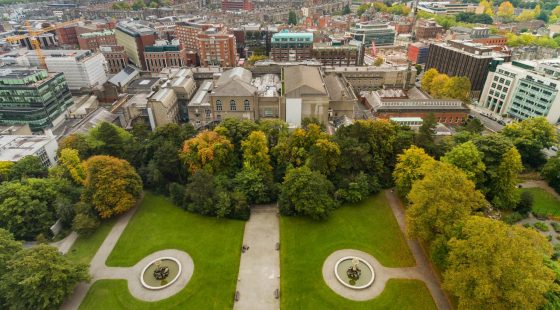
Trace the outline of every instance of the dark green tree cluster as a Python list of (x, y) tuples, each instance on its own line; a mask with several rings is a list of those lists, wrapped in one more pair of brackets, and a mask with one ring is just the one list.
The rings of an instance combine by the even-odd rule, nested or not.
[(487, 14), (476, 14), (472, 12), (463, 12), (455, 15), (455, 18), (457, 22), (462, 22), (476, 24), (486, 24), (490, 25), (493, 24), (493, 17)]
[(76, 264), (64, 256), (54, 247), (42, 244), (28, 249), (23, 249), (22, 244), (16, 240), (8, 231), (0, 228), (0, 308), (5, 309), (56, 309), (64, 302), (65, 298), (73, 292), (77, 284), (83, 281), (89, 281), (88, 266), (83, 264)]

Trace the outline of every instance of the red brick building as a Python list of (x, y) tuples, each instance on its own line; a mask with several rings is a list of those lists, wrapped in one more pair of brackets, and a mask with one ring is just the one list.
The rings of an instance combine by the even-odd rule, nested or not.
[(100, 46), (99, 49), (104, 56), (105, 57), (107, 66), (109, 73), (115, 74), (125, 68), (129, 61), (128, 57), (124, 49), (124, 47), (120, 46)]
[(187, 50), (191, 50), (198, 51), (199, 46), (198, 41), (198, 35), (202, 33), (208, 29), (213, 28), (219, 31), (223, 29), (223, 25), (219, 24), (214, 25), (210, 24), (194, 22), (178, 22), (175, 27), (175, 36), (180, 42)]
[(251, 0), (222, 0), (221, 5), (222, 10), (229, 11), (240, 11), (238, 10), (252, 11), (253, 7)]
[(56, 34), (59, 44), (64, 45), (78, 45), (77, 28), (79, 26), (68, 26), (66, 27), (57, 28), (56, 30)]
[(115, 35), (113, 30), (106, 30), (99, 32), (92, 32), (80, 34), (78, 37), (78, 42), (80, 49), (84, 49), (84, 50), (88, 49), (94, 51), (98, 51), (100, 46), (110, 46), (117, 45)]
[(416, 39), (432, 39), (436, 38), (439, 34), (443, 34), (444, 32), (444, 28), (438, 25), (435, 21), (429, 20), (419, 20), (417, 23), (415, 32), (416, 34)]
[(198, 49), (201, 66), (208, 66), (213, 65), (225, 67), (231, 67), (236, 65), (237, 59), (235, 35), (222, 32), (218, 32), (213, 29), (210, 29), (198, 35)]
[(397, 34), (402, 34), (411, 33), (412, 31), (412, 24), (410, 23), (406, 23), (400, 22), (402, 23), (397, 23), (395, 26), (395, 30)]
[(181, 67), (186, 66), (188, 60), (187, 59), (186, 49), (180, 45), (167, 45), (153, 46), (145, 47), (144, 54), (145, 59), (146, 63), (146, 69), (151, 72), (159, 73), (163, 69), (167, 67)]
[(412, 43), (408, 45), (407, 54), (407, 59), (413, 63), (418, 64), (422, 64), (426, 63), (428, 57), (429, 51), (429, 46), (423, 43), (417, 42), (416, 43)]
[(492, 45), (501, 46), (505, 46), (507, 42), (507, 38), (503, 36), (489, 36), (491, 37), (484, 38), (480, 38), (472, 39), (472, 41), (476, 43), (480, 43), (486, 45)]

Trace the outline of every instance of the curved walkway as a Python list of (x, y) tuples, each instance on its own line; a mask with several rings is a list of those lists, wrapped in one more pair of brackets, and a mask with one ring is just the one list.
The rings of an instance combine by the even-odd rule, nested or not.
[[(107, 267), (105, 263), (131, 218), (139, 207), (135, 207), (123, 215), (119, 218), (91, 261), (89, 271), (93, 279), (88, 283), (82, 282), (76, 288), (73, 295), (70, 296), (61, 307), (62, 310), (77, 310), (87, 294), (88, 290), (95, 281), (103, 279), (126, 279), (130, 293), (136, 298), (146, 301), (155, 301), (167, 298), (175, 294), (185, 287), (192, 276), (194, 269), (194, 265), (190, 256), (185, 252), (173, 249), (166, 250), (155, 252), (144, 258), (132, 267)], [(140, 278), (140, 274), (145, 265), (154, 259), (163, 256), (171, 256), (176, 258), (182, 263), (182, 274), (178, 280), (164, 290), (148, 290), (141, 285)]]
[[(424, 277), (419, 271), (417, 267), (401, 268), (389, 268), (385, 267), (380, 263), (371, 255), (362, 251), (351, 249), (337, 250), (329, 256), (325, 261), (322, 271), (323, 277), (327, 285), (338, 294), (346, 298), (357, 301), (363, 301), (373, 299), (382, 293), (388, 280), (392, 278), (415, 279), (426, 281)], [(357, 290), (349, 288), (341, 284), (336, 277), (334, 272), (334, 268), (338, 260), (346, 256), (358, 257), (367, 261), (374, 268), (375, 279), (372, 285), (366, 289)]]
[(560, 193), (556, 192), (553, 188), (549, 186), (547, 182), (542, 180), (528, 180), (521, 183), (519, 184), (524, 188), (540, 188), (549, 193), (555, 197), (560, 200)]
[[(435, 274), (435, 272), (425, 252), (418, 242), (419, 241), (405, 237), (408, 245), (416, 261), (415, 273), (425, 282), (439, 310), (445, 310), (452, 309), (451, 304), (447, 296), (442, 289), (440, 280)], [(385, 195), (393, 212), (403, 234), (407, 237), (406, 218), (404, 208), (400, 200), (394, 191), (390, 190), (385, 190)]]

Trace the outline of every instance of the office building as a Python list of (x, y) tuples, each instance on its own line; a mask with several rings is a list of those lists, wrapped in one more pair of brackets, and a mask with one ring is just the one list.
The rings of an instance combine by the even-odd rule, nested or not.
[(252, 0), (222, 0), (221, 3), (221, 9), (225, 11), (239, 11), (243, 10), (246, 11), (250, 11), (253, 9), (253, 5), (251, 1)]
[(198, 35), (198, 49), (201, 66), (211, 66), (232, 67), (237, 64), (237, 58), (235, 37), (231, 34), (225, 32), (221, 32), (214, 28), (210, 28)]
[(489, 73), (480, 101), (481, 106), (499, 115), (505, 115), (520, 120), (532, 117), (544, 116), (552, 124), (558, 123), (560, 118), (560, 60), (555, 59), (535, 61), (516, 61), (497, 65), (495, 71)]
[(271, 47), (270, 58), (275, 61), (300, 61), (310, 59), (312, 58), (313, 40), (313, 33), (303, 32), (294, 32), (282, 31), (273, 35), (271, 41)]
[(146, 69), (145, 64), (144, 49), (145, 47), (154, 45), (156, 38), (156, 34), (153, 29), (138, 23), (128, 22), (121, 22), (116, 26), (115, 34), (117, 45), (123, 46), (130, 62), (139, 68)]
[(358, 23), (350, 29), (350, 34), (353, 39), (360, 42), (364, 45), (369, 46), (373, 43), (377, 46), (387, 46), (394, 45), (396, 34), (395, 30), (387, 24), (380, 22), (373, 21), (369, 22)]
[(328, 92), (325, 87), (325, 82), (318, 67), (302, 66), (291, 66), (283, 68), (283, 80), (285, 100), (285, 119), (290, 128), (296, 128), (301, 126), (301, 121), (305, 118), (310, 117), (314, 117), (324, 124), (328, 124), (329, 110), (329, 97)]
[[(104, 68), (105, 58), (101, 53), (94, 53), (88, 50), (45, 50), (43, 53), (45, 57), (45, 62), (49, 72), (59, 72), (64, 74), (69, 89), (73, 91), (90, 90), (101, 85), (106, 82), (107, 78)], [(35, 53), (31, 51), (27, 55), (31, 66), (39, 66), (39, 61)]]
[(105, 58), (108, 72), (112, 74), (116, 74), (125, 68), (129, 64), (128, 56), (126, 52), (122, 46), (100, 46), (99, 49)]
[(219, 31), (223, 29), (223, 26), (219, 24), (210, 24), (200, 21), (194, 20), (192, 21), (180, 22), (176, 23), (175, 28), (175, 36), (184, 47), (188, 50), (198, 51), (199, 48), (198, 35), (202, 33), (208, 29), (213, 28)]
[(182, 67), (187, 65), (187, 55), (186, 50), (177, 40), (168, 45), (167, 42), (158, 44), (153, 46), (145, 47), (144, 52), (145, 59), (146, 63), (146, 69), (147, 71), (159, 73), (163, 69), (167, 67)]
[(28, 124), (32, 130), (36, 132), (51, 127), (64, 119), (65, 110), (74, 102), (63, 74), (61, 73), (48, 74), (45, 70), (17, 70), (5, 69), (0, 71), (0, 125), (6, 126), (20, 124)]
[(492, 49), (488, 47), (468, 41), (449, 40), (447, 44), (444, 43), (430, 44), (428, 58), (426, 65), (426, 70), (433, 68), (437, 69), (440, 73), (444, 73), (450, 76), (464, 76), (468, 77), (475, 95), (483, 89), (484, 83), (492, 63), (496, 61), (500, 61), (509, 60), (507, 55), (499, 54), (494, 53)]
[(98, 51), (100, 46), (113, 46), (117, 44), (115, 36), (114, 30), (107, 29), (102, 31), (83, 33), (78, 36), (78, 42), (80, 49), (85, 50)]
[(433, 20), (419, 20), (415, 28), (415, 35), (417, 40), (432, 39), (437, 38), (437, 36), (444, 33), (444, 28), (438, 24)]
[(58, 144), (55, 136), (51, 135), (0, 135), (0, 162), (16, 162), (27, 156), (35, 156), (39, 158), (43, 166), (47, 168), (57, 165), (57, 156)]
[(363, 65), (364, 53), (364, 45), (361, 44), (357, 45), (343, 45), (338, 42), (332, 42), (328, 43), (317, 43), (313, 45), (312, 58), (315, 59), (325, 66), (359, 66)]
[(418, 64), (425, 64), (427, 60), (429, 51), (429, 46), (426, 44), (419, 42), (415, 42), (417, 43), (410, 43), (408, 46), (407, 55), (407, 59), (413, 63)]

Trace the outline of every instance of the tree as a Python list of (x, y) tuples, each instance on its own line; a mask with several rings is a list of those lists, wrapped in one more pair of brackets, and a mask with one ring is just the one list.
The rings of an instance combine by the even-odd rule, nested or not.
[(90, 157), (93, 153), (93, 148), (88, 141), (86, 135), (80, 134), (71, 134), (66, 136), (59, 141), (59, 147), (58, 151), (60, 156), (61, 151), (64, 149), (69, 148), (77, 150), (81, 160), (84, 160)]
[(285, 215), (303, 215), (308, 216), (314, 219), (325, 219), (330, 213), (337, 206), (336, 201), (332, 198), (334, 191), (334, 187), (331, 182), (327, 180), (325, 176), (304, 166), (304, 167), (289, 169), (280, 188), (279, 204), (281, 213)]
[(185, 194), (186, 207), (189, 211), (198, 213), (204, 215), (216, 215), (215, 205), (218, 203), (216, 199), (218, 191), (215, 184), (214, 177), (205, 170), (198, 170), (191, 177), (186, 187)]
[(558, 155), (555, 157), (550, 158), (541, 170), (541, 174), (546, 181), (547, 181), (550, 186), (556, 190), (556, 192), (560, 193), (560, 156)]
[(340, 159), (340, 154), (341, 152), (339, 147), (336, 143), (329, 140), (329, 139), (322, 138), (317, 140), (311, 147), (309, 151), (309, 156), (306, 163), (311, 169), (319, 172), (326, 176), (328, 176), (335, 172), (335, 171)]
[[(23, 249), (21, 242), (15, 240), (13, 235), (7, 230), (0, 228), (0, 275), (6, 274), (6, 267), (8, 262), (14, 254)], [(2, 294), (0, 294), (0, 307), (2, 304), (2, 297), (1, 299)]]
[(513, 147), (505, 153), (502, 157), (501, 163), (498, 167), (495, 180), (492, 187), (493, 196), (492, 203), (497, 207), (503, 209), (511, 209), (516, 206), (519, 201), (519, 191), (517, 190), (518, 176), (522, 169), (521, 156), (515, 147)]
[(527, 215), (532, 209), (533, 204), (534, 200), (532, 193), (528, 191), (523, 191), (520, 196), (520, 198), (519, 202), (515, 208), (514, 210), (519, 213), (522, 214)]
[(514, 8), (512, 4), (508, 1), (504, 1), (506, 2), (502, 2), (498, 8), (497, 16), (501, 18), (507, 20), (511, 19), (514, 13)]
[(4, 181), (8, 181), (9, 179), (10, 171), (12, 167), (14, 164), (13, 162), (5, 161), (0, 161), (0, 183)]
[(433, 157), (429, 156), (423, 149), (413, 145), (401, 154), (397, 156), (397, 163), (393, 172), (393, 177), (397, 191), (402, 197), (406, 197), (410, 191), (414, 182), (422, 178), (421, 166), (425, 164), (431, 164), (435, 161)]
[(534, 167), (544, 163), (545, 159), (542, 153), (542, 149), (549, 148), (558, 142), (558, 135), (556, 132), (556, 128), (552, 125), (543, 117), (533, 117), (520, 122), (516, 122), (509, 124), (503, 129), (501, 133), (512, 141), (522, 157), (523, 163)]
[(517, 16), (516, 20), (519, 21), (529, 21), (536, 18), (534, 17), (536, 17), (533, 11), (531, 10), (524, 10)]
[(82, 213), (78, 213), (74, 218), (72, 224), (72, 230), (76, 231), (80, 236), (88, 237), (96, 230), (100, 223), (98, 219), (93, 216)]
[(16, 252), (5, 266), (6, 272), (1, 275), (0, 282), (0, 291), (8, 303), (10, 309), (54, 309), (59, 307), (68, 295), (72, 294), (77, 284), (83, 281), (89, 281), (88, 267), (84, 264), (76, 264), (59, 252), (57, 248), (41, 244), (34, 247)]
[(552, 253), (551, 247), (545, 238), (535, 231), (519, 226), (510, 226), (502, 222), (477, 216), (473, 216), (466, 221), (460, 236), (449, 241), (449, 249), (448, 268), (444, 273), (444, 281), (443, 286), (459, 298), (459, 309), (538, 309), (544, 302), (544, 295), (552, 286), (555, 276), (554, 272), (545, 265), (543, 260)]
[(29, 155), (24, 157), (15, 163), (10, 169), (9, 176), (11, 180), (18, 180), (26, 178), (43, 178), (47, 176), (48, 172), (47, 167), (43, 166), (38, 156)]
[(57, 169), (58, 171), (59, 177), (65, 178), (72, 181), (76, 184), (83, 184), (85, 177), (85, 173), (81, 164), (79, 155), (78, 151), (70, 148), (66, 148), (61, 150), (59, 158), (59, 165), (52, 169)]
[(236, 174), (234, 182), (236, 190), (246, 195), (248, 203), (255, 204), (268, 203), (272, 201), (273, 197), (272, 188), (273, 190), (273, 184), (271, 175), (250, 166), (245, 166), (241, 171)]
[(30, 240), (34, 240), (38, 234), (49, 234), (49, 228), (56, 222), (56, 213), (55, 204), (57, 196), (57, 188), (55, 182), (50, 179), (27, 179), (20, 181), (5, 182), (0, 185), (0, 227), (9, 230), (17, 239)]
[(475, 189), (474, 185), (461, 170), (449, 164), (437, 162), (423, 166), (425, 177), (413, 183), (412, 188), (408, 195), (409, 207), (406, 212), (407, 220), (409, 224), (409, 233), (413, 236), (421, 239), (430, 242), (441, 236), (447, 240), (454, 236), (459, 226), (472, 212), (486, 207), (486, 202), (483, 195)]
[(342, 13), (342, 15), (346, 15), (351, 13), (351, 11), (349, 5), (350, 4), (346, 4), (343, 8)]
[(101, 124), (91, 129), (88, 133), (88, 140), (90, 145), (94, 148), (93, 152), (97, 155), (107, 155), (127, 159), (127, 152), (126, 152), (133, 140), (133, 136), (128, 132), (122, 128), (107, 122), (102, 122)]
[(431, 92), (431, 88), (432, 82), (435, 77), (439, 75), (439, 72), (434, 68), (427, 70), (422, 77), (421, 82), (421, 87), (425, 92), (430, 93)]
[(267, 139), (265, 135), (262, 131), (252, 131), (247, 138), (241, 142), (241, 146), (243, 151), (243, 166), (246, 167), (255, 169), (264, 173), (272, 172), (272, 168), (270, 162), (269, 150), (267, 144)]
[(437, 125), (435, 117), (433, 113), (429, 113), (423, 120), (422, 124), (420, 127), (415, 139), (415, 144), (420, 147), (424, 148), (431, 156), (437, 154), (436, 145), (434, 141), (435, 137), (435, 129)]
[(493, 7), (491, 1), (483, 0), (478, 4), (484, 8), (484, 12), (482, 13), (489, 15), (489, 16), (493, 16)]
[(420, 64), (416, 64), (415, 67), (417, 76), (419, 76), (422, 71), (422, 66)]
[(381, 57), (376, 57), (373, 63), (373, 65), (377, 67), (381, 66), (384, 62), (384, 59)]
[(514, 147), (510, 140), (502, 135), (496, 134), (487, 135), (476, 137), (473, 141), (479, 151), (483, 153), (483, 161), (486, 167), (485, 176), (485, 181), (484, 186), (481, 190), (485, 193), (487, 199), (491, 201), (496, 193), (494, 191), (494, 184), (499, 181), (498, 168), (502, 161), (502, 156), (513, 147)]
[(91, 203), (101, 218), (109, 218), (115, 215), (125, 212), (136, 205), (142, 194), (142, 182), (135, 170), (126, 160), (119, 159), (114, 157), (101, 155), (91, 157), (83, 163), (86, 176), (84, 183), (84, 189), (82, 193), (82, 202)]
[(380, 187), (376, 178), (368, 177), (368, 175), (361, 171), (358, 175), (348, 178), (344, 178), (344, 182), (339, 187), (335, 193), (336, 199), (343, 202), (357, 203), (367, 198), (371, 193), (380, 191)]
[(364, 13), (370, 8), (370, 4), (368, 3), (363, 3), (365, 4), (361, 4), (358, 8), (357, 11), (357, 15), (360, 16), (364, 14), (362, 13)]
[(467, 178), (473, 182), (478, 186), (482, 186), (484, 182), (484, 172), (486, 168), (482, 159), (483, 155), (472, 141), (468, 141), (455, 147), (449, 152), (446, 153), (441, 159), (441, 161), (451, 164), (462, 170), (466, 174)]
[(258, 130), (264, 132), (266, 136), (268, 141), (268, 146), (270, 150), (277, 145), (280, 140), (288, 135), (288, 127), (287, 123), (281, 120), (275, 119), (268, 119), (259, 121), (258, 126)]
[(432, 79), (430, 86), (430, 95), (435, 98), (443, 98), (447, 96), (447, 88), (451, 81), (449, 77), (445, 74), (438, 74), (437, 76)]
[(458, 131), (464, 131), (473, 134), (480, 135), (484, 130), (484, 126), (481, 121), (477, 118), (472, 118), (474, 119), (468, 119), (464, 125), (458, 128)]
[(214, 131), (203, 131), (195, 137), (188, 140), (184, 143), (181, 155), (182, 159), (186, 165), (190, 173), (193, 174), (197, 171), (203, 169), (211, 173), (216, 173), (227, 168), (232, 157), (234, 148), (232, 143), (224, 136)]
[(444, 86), (443, 96), (447, 98), (458, 99), (462, 100), (463, 102), (468, 103), (470, 95), (471, 88), (471, 84), (470, 79), (464, 76), (460, 77), (456, 76), (450, 78)]
[(132, 5), (132, 9), (136, 11), (141, 10), (147, 6), (143, 0), (136, 0)]
[(288, 16), (288, 25), (297, 25), (298, 21), (297, 20), (297, 16), (295, 12), (290, 10)]

